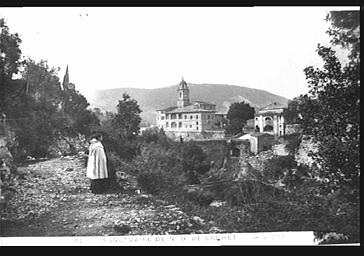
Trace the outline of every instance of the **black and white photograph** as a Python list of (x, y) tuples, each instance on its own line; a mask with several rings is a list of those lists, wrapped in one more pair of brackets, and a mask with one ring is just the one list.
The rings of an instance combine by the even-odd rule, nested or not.
[(181, 6), (49, 7), (0, 7), (0, 246), (248, 246), (280, 245), (285, 246), (360, 246), (360, 6)]

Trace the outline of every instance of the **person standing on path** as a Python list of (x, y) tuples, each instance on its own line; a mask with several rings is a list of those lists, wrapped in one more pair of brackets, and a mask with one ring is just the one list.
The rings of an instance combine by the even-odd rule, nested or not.
[(102, 143), (103, 138), (101, 134), (96, 134), (91, 137), (88, 156), (87, 165), (87, 177), (91, 179), (91, 183), (90, 188), (91, 192), (95, 194), (99, 194), (105, 192), (108, 180), (108, 176), (107, 161), (106, 154)]

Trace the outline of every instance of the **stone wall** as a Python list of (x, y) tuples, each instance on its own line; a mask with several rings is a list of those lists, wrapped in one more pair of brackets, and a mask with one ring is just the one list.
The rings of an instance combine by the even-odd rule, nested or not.
[(165, 134), (169, 137), (175, 140), (178, 140), (181, 136), (185, 141), (194, 140), (213, 139), (223, 139), (225, 138), (225, 134), (224, 131), (220, 130), (215, 130), (217, 131), (213, 131), (193, 132), (177, 132), (165, 131)]

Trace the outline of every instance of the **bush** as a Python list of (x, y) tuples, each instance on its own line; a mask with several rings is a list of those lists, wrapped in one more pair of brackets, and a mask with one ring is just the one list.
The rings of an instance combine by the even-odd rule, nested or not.
[(299, 146), (300, 146), (302, 140), (302, 136), (301, 133), (293, 133), (291, 134), (287, 134), (283, 136), (284, 140), (288, 141), (287, 142), (286, 146), (285, 146), (290, 153), (294, 155), (297, 151)]
[(184, 190), (183, 194), (183, 198), (184, 198), (200, 206), (206, 207), (210, 205), (211, 202), (215, 199), (213, 193), (207, 190), (205, 190), (201, 188), (193, 188), (195, 189)]
[(166, 148), (167, 148), (173, 144), (173, 141), (169, 137), (165, 135), (164, 131), (156, 127), (152, 128), (146, 129), (140, 137), (139, 139), (141, 142), (142, 143), (148, 144), (154, 142), (152, 143), (156, 143)]
[(296, 161), (292, 155), (287, 155), (289, 156), (277, 156), (269, 160), (266, 164), (263, 171), (263, 180), (272, 182), (280, 180), (284, 178), (284, 176), (287, 171), (297, 167)]
[(182, 186), (189, 184), (194, 184), (199, 183), (199, 179), (200, 173), (208, 171), (209, 167), (204, 160), (206, 157), (200, 147), (192, 143), (184, 143), (170, 142), (167, 147), (151, 140), (149, 143), (141, 146), (140, 151), (140, 158), (134, 158), (139, 160), (138, 180), (143, 189), (152, 193), (166, 193), (177, 190)]
[(198, 146), (196, 142), (191, 141), (181, 144), (181, 155), (180, 153), (182, 168), (188, 177), (190, 184), (194, 184), (199, 183), (198, 176), (204, 174), (210, 170), (210, 164), (206, 160), (207, 156), (199, 145)]
[(160, 172), (158, 173), (154, 172), (150, 172), (148, 173), (141, 173), (137, 178), (138, 183), (142, 188), (145, 192), (152, 194), (157, 194), (165, 190), (167, 185), (167, 183), (164, 175)]

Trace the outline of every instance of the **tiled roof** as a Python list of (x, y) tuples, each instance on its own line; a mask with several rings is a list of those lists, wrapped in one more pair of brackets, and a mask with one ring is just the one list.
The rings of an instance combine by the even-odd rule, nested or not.
[(208, 110), (201, 108), (197, 108), (192, 104), (189, 105), (182, 108), (180, 108), (176, 106), (171, 107), (164, 109), (156, 110), (159, 111), (164, 111), (168, 113), (189, 113), (194, 112), (192, 113), (199, 112), (217, 112), (214, 110)]
[(201, 103), (211, 105), (215, 105), (216, 107), (216, 104), (208, 103), (210, 102), (198, 101), (200, 100), (192, 102), (195, 103)]
[(159, 109), (156, 111), (163, 111), (168, 112), (176, 108), (179, 108), (176, 106), (171, 106), (173, 107), (169, 107), (164, 109)]
[(181, 89), (188, 89), (188, 88), (187, 84), (184, 80), (182, 76), (182, 80), (179, 85), (178, 90)]
[(262, 115), (263, 117), (267, 116), (278, 115), (282, 115), (283, 113), (283, 111), (279, 111), (278, 109), (276, 110), (272, 110), (261, 112), (259, 112), (255, 113), (255, 116), (259, 116)]
[(259, 110), (259, 111), (266, 110), (272, 110), (277, 109), (286, 108), (287, 106), (283, 104), (275, 102), (272, 103), (260, 109)]
[(182, 108), (176, 108), (172, 110), (168, 111), (168, 113), (180, 113), (187, 112), (185, 113), (196, 112), (215, 112), (215, 110), (208, 110), (201, 108), (195, 108), (195, 106), (193, 105), (190, 105), (186, 106)]
[(195, 103), (200, 103), (217, 106), (214, 104), (213, 104), (201, 101), (193, 101), (191, 104), (182, 108), (180, 108), (176, 106), (169, 107), (164, 109), (160, 109), (156, 111), (164, 111), (169, 113), (173, 113), (194, 112), (216, 112), (216, 110), (209, 110), (201, 108), (196, 108)]

